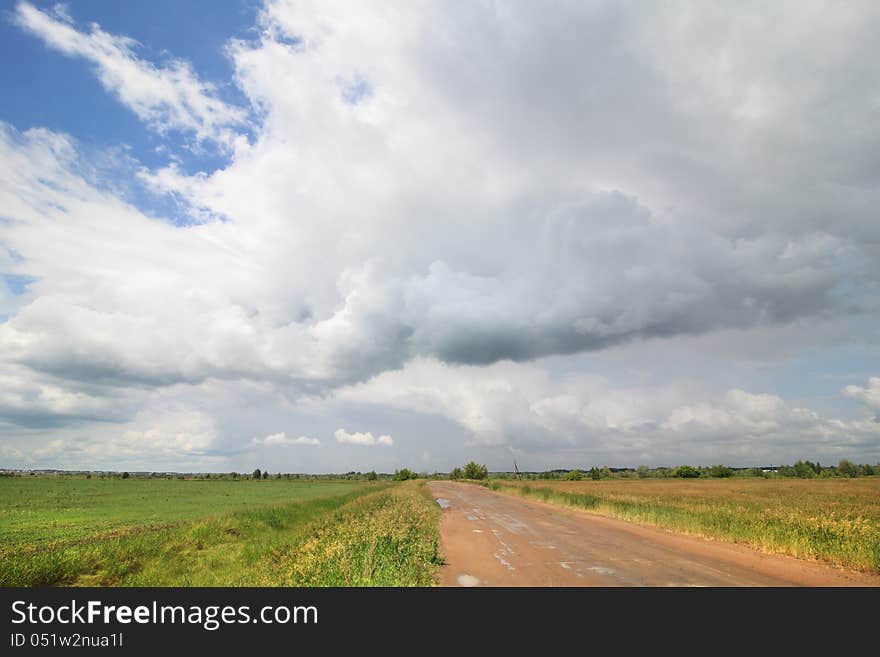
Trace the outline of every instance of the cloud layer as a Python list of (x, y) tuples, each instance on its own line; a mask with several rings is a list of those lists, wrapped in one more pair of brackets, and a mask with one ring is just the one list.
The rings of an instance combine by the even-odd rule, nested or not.
[[(748, 393), (749, 380), (694, 396), (658, 372), (653, 387), (604, 383), (583, 370), (562, 386), (549, 371), (545, 359), (677, 341), (735, 331), (756, 343), (768, 332), (839, 321), (855, 329), (868, 350), (877, 346), (876, 318), (880, 275), (877, 95), (880, 76), (871, 62), (880, 15), (870, 2), (833, 8), (804, 2), (783, 9), (582, 3), (551, 12), (531, 3), (413, 4), (269, 2), (260, 11), (255, 39), (228, 42), (234, 80), (250, 107), (232, 107), (183, 58), (151, 63), (131, 39), (20, 3), (14, 13), (16, 24), (62, 54), (89, 61), (105, 89), (179, 150), (189, 137), (222, 145), (231, 158), (223, 168), (190, 175), (171, 162), (125, 181), (180, 200), (193, 223), (154, 217), (124, 199), (73, 137), (41, 129), (0, 128), (0, 270), (29, 284), (0, 295), (0, 417), (11, 432), (100, 422), (118, 427), (115, 441), (177, 447), (182, 455), (233, 454), (237, 448), (312, 444), (270, 428), (229, 435), (200, 423), (220, 406), (206, 393), (221, 384), (256, 391), (281, 421), (318, 398), (448, 419), (476, 446), (539, 450), (582, 449), (615, 458), (702, 455), (724, 448), (731, 457), (812, 449), (877, 454), (877, 428), (858, 419), (832, 420), (779, 396)], [(177, 433), (164, 419), (140, 428), (161, 391), (186, 389), (192, 415)], [(844, 393), (877, 413), (875, 381), (862, 377)], [(392, 445), (391, 437), (338, 430), (338, 444)], [(740, 346), (727, 344), (725, 357), (736, 360)], [(342, 422), (327, 416), (326, 435)]]

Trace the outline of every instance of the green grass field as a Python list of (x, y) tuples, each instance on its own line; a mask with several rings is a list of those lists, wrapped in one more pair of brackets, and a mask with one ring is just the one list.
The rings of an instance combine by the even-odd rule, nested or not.
[(844, 478), (822, 479), (659, 479), (564, 482), (560, 481), (525, 482), (493, 481), (489, 486), (498, 491), (518, 494), (603, 515), (654, 525), (675, 531), (747, 544), (757, 549), (809, 559), (816, 559), (865, 571), (880, 571), (880, 477), (863, 477), (856, 479)]
[[(72, 585), (213, 586), (288, 585), (302, 581), (312, 585), (430, 585), (438, 559), (434, 506), (420, 485), (410, 484), (395, 486), (380, 482), (336, 482), (127, 479), (90, 480), (74, 478), (0, 478), (0, 586)], [(397, 524), (413, 530), (401, 533), (394, 523), (376, 521), (397, 513)], [(360, 563), (360, 568), (339, 569), (344, 563)], [(337, 568), (311, 568), (322, 561)]]

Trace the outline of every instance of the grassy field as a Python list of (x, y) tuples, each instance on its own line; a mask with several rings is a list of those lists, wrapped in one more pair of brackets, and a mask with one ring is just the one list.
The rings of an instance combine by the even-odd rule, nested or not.
[(253, 585), (430, 585), (437, 562), (436, 514), (422, 486), (412, 483), (395, 486), (380, 482), (202, 481), (47, 478), (0, 478), (0, 586), (71, 585), (242, 586)]
[(820, 560), (867, 571), (880, 571), (880, 477), (802, 480), (793, 479), (637, 480), (562, 482), (492, 482), (489, 487), (504, 492), (519, 494), (604, 515), (651, 524), (676, 531), (744, 543), (761, 550)]
[(393, 586), (431, 586), (437, 569), (442, 563), (439, 553), (439, 523), (441, 511), (423, 483), (410, 481), (386, 490), (359, 498), (323, 518), (310, 529), (307, 538), (292, 549), (271, 555), (255, 584), (266, 585), (272, 582), (288, 586), (362, 586), (366, 585)]

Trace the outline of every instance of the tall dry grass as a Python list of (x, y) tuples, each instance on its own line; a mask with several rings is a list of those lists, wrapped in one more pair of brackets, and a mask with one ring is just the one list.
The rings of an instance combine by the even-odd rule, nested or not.
[(880, 476), (854, 479), (791, 480), (787, 479), (643, 480), (560, 482), (492, 482), (493, 489), (527, 496), (604, 515), (650, 524), (676, 531), (748, 544), (760, 550), (827, 562), (868, 571), (880, 571)]
[(264, 569), (274, 583), (289, 586), (431, 586), (440, 563), (438, 525), (441, 512), (428, 493), (423, 482), (408, 481), (398, 486), (359, 498), (347, 504), (314, 525), (308, 538), (285, 552), (274, 555), (272, 567)]

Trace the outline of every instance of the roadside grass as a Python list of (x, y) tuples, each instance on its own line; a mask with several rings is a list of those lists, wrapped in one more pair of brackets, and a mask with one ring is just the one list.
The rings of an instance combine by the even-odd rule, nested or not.
[(282, 552), (276, 552), (257, 571), (262, 576), (254, 583), (264, 585), (273, 583), (286, 586), (432, 586), (442, 559), (439, 554), (439, 523), (441, 512), (423, 482), (407, 481), (395, 487), (358, 498), (322, 518), (310, 527), (306, 540)]
[(675, 531), (747, 544), (760, 550), (827, 562), (866, 571), (880, 571), (880, 477), (866, 477), (857, 479), (812, 480), (645, 480), (534, 483), (491, 481), (490, 488), (497, 491), (517, 494), (602, 515), (650, 524)]

